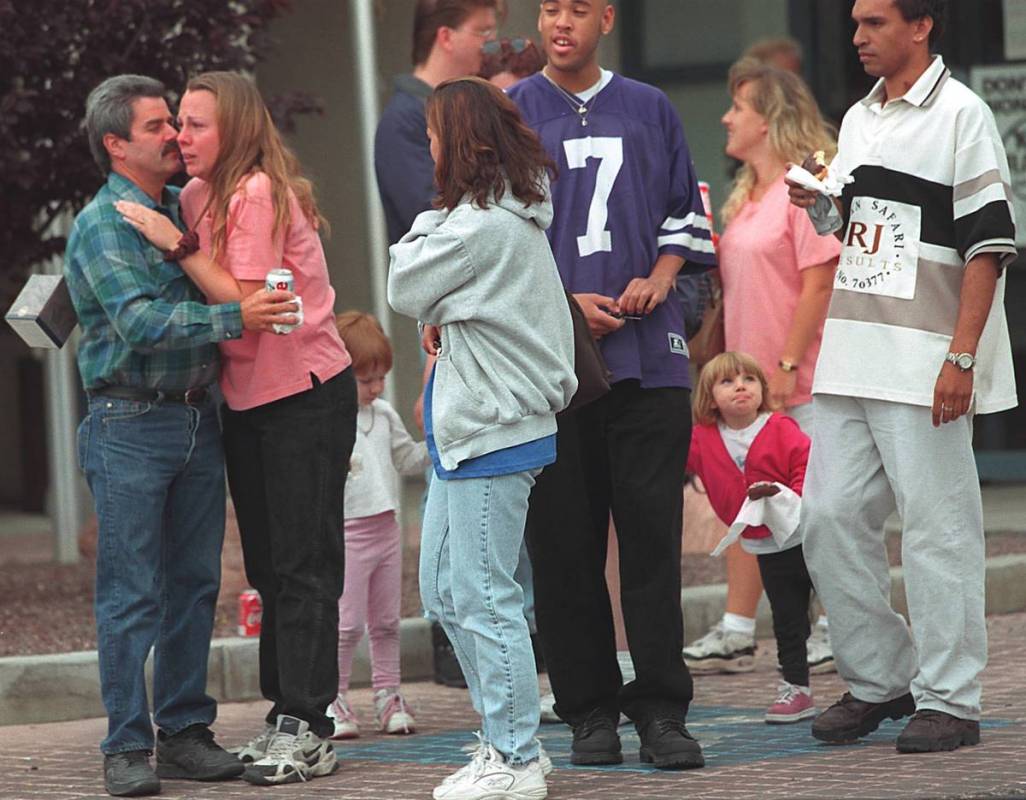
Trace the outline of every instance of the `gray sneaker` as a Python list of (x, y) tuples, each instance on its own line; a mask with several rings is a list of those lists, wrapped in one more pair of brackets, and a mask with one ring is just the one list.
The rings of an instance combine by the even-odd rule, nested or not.
[(268, 744), (263, 757), (247, 765), (242, 775), (244, 780), (255, 785), (273, 785), (303, 781), (331, 774), (338, 766), (335, 750), (329, 740), (323, 739), (310, 731), (308, 722), (286, 715), (279, 715), (276, 729)]
[(159, 794), (161, 788), (160, 781), (150, 765), (148, 749), (104, 755), (104, 774), (105, 788), (109, 795), (123, 797), (133, 797), (155, 795)]
[(685, 663), (692, 672), (697, 674), (722, 672), (731, 673), (741, 673), (753, 671), (755, 667), (754, 656), (756, 648), (754, 636), (747, 635), (725, 630), (721, 621), (704, 636), (683, 649), (682, 653)]
[(156, 774), (162, 778), (204, 781), (218, 781), (229, 780), (240, 776), (245, 768), (239, 759), (216, 744), (213, 733), (205, 724), (197, 723), (169, 737), (162, 731), (158, 732), (156, 751)]

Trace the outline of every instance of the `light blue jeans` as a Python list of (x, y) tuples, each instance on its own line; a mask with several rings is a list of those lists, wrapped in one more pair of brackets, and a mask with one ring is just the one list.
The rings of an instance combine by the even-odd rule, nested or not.
[(539, 692), (534, 659), (524, 609), (524, 594), (514, 577), (522, 545), (529, 495), (539, 469), (494, 477), (431, 481), (423, 524), (420, 567), (420, 590), (427, 613), (439, 620), (451, 642), (466, 678), (473, 705), (481, 717), (483, 738), (515, 765), (538, 759)]

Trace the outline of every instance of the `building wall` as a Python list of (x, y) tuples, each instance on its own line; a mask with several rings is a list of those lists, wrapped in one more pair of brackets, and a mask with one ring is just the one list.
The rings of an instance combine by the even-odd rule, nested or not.
[[(323, 211), (333, 228), (324, 245), (336, 295), (336, 310), (373, 308), (368, 257), (375, 247), (385, 248), (387, 242), (370, 242), (365, 197), (349, 4), (340, 0), (303, 0), (275, 25), (272, 32), (278, 43), (276, 55), (258, 68), (257, 79), (266, 96), (291, 89), (303, 89), (323, 98), (325, 114), (301, 118), (297, 131), (288, 137), (317, 188)], [(378, 95), (382, 109), (390, 96), (393, 76), (410, 71), (413, 0), (380, 0), (375, 3)], [(395, 351), (396, 407), (411, 426), (413, 404), (420, 391), (421, 365), (415, 324), (411, 320), (393, 316), (392, 326)], [(499, 33), (510, 36), (529, 35), (538, 40), (536, 25), (538, 5), (527, 0), (510, 0), (508, 15)], [(615, 32), (603, 42), (601, 53), (603, 64), (615, 70), (619, 65), (619, 43)]]

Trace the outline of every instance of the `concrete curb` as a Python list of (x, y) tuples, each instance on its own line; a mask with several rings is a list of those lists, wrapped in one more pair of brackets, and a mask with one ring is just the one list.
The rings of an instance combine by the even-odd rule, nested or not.
[[(0, 658), (0, 725), (43, 723), (103, 716), (105, 712), (100, 699), (97, 651), (71, 653)], [(212, 641), (208, 671), (208, 691), (220, 702), (259, 700), (257, 640), (253, 638), (225, 638)], [(1026, 610), (1026, 553), (995, 557), (987, 560), (986, 583), (986, 611), (988, 615)], [(726, 595), (726, 584), (687, 587), (681, 593), (686, 639), (690, 641), (708, 631), (722, 617)], [(422, 618), (408, 618), (401, 621), (401, 666), (404, 680), (412, 681), (430, 678), (432, 674), (432, 652), (430, 624)], [(353, 686), (367, 686), (371, 680), (367, 644), (366, 638), (356, 650), (352, 678)], [(897, 566), (891, 570), (893, 606), (901, 612), (906, 612), (902, 571)], [(763, 597), (758, 613), (757, 634), (761, 637), (773, 636), (768, 605)]]

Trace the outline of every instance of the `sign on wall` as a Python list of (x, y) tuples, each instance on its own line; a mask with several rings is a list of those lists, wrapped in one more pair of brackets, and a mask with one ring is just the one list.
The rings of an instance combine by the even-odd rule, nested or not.
[(1026, 0), (1004, 0), (1004, 51), (1006, 60), (1015, 60), (1026, 59)]
[(993, 111), (1007, 154), (1011, 176), (1011, 185), (1017, 225), (1017, 246), (1026, 245), (1026, 65), (977, 66), (971, 69), (971, 87), (986, 101)]

